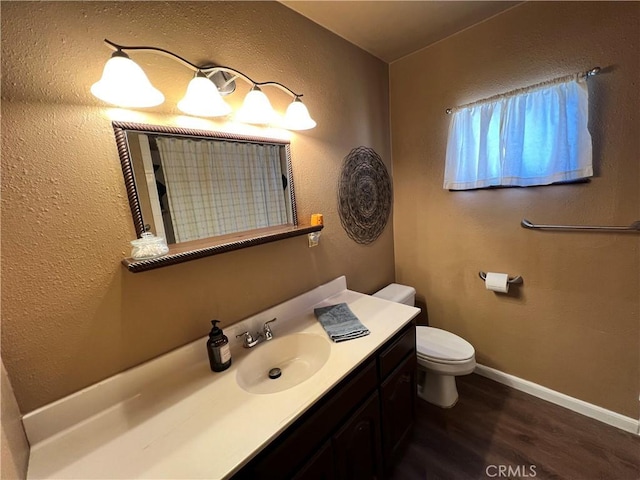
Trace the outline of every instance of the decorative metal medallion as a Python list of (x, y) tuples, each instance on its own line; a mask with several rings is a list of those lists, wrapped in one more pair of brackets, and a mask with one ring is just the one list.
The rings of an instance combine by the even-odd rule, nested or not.
[(353, 149), (345, 158), (340, 178), (338, 193), (338, 207), (341, 223), (349, 237), (360, 244), (368, 244), (377, 239), (384, 229), (390, 215), (392, 200), (392, 186), (390, 177), (381, 158), (373, 149), (361, 146)]

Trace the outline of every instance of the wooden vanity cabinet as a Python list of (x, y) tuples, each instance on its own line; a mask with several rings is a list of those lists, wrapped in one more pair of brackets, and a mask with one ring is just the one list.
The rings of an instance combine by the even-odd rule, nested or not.
[(391, 470), (402, 442), (406, 439), (414, 422), (416, 397), (415, 323), (410, 323), (374, 353), (344, 380), (321, 398), (299, 419), (234, 476), (232, 480), (291, 480), (380, 480)]

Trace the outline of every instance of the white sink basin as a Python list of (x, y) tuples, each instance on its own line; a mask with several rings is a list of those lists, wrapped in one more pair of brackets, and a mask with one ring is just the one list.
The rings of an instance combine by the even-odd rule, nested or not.
[[(262, 343), (253, 348), (246, 357), (241, 360), (237, 373), (236, 379), (239, 386), (250, 393), (259, 394), (268, 394), (280, 392), (293, 387), (310, 378), (321, 369), (328, 360), (331, 348), (327, 338), (313, 333), (294, 333)], [(269, 372), (275, 368), (280, 369), (281, 375), (277, 378), (269, 378)]]

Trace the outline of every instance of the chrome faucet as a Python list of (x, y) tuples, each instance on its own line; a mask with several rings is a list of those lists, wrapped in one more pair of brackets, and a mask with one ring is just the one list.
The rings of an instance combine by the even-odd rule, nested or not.
[(243, 348), (251, 348), (260, 343), (260, 339), (264, 337), (264, 341), (268, 341), (273, 339), (273, 333), (269, 325), (271, 323), (278, 319), (274, 318), (264, 323), (263, 328), (263, 333), (256, 333), (255, 337), (248, 330), (242, 333), (235, 336), (238, 338), (243, 337)]

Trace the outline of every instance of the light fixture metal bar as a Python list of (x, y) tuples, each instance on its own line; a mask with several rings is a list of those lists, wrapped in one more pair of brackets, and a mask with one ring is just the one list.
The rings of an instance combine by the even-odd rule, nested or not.
[(230, 84), (238, 77), (242, 78), (249, 83), (257, 87), (268, 86), (273, 86), (296, 98), (302, 97), (304, 94), (298, 94), (279, 82), (270, 81), (264, 82), (257, 82), (244, 73), (232, 68), (224, 66), (198, 65), (191, 62), (181, 56), (162, 48), (146, 46), (129, 46), (121, 45), (104, 38), (104, 42), (112, 49), (116, 51), (145, 51), (163, 54), (178, 61), (188, 68), (195, 72), (199, 71), (206, 74), (210, 79), (216, 72), (226, 72), (235, 76), (231, 79), (226, 81), (226, 84)]
[(276, 82), (271, 81), (269, 82), (256, 83), (257, 86), (273, 86), (279, 88), (287, 93), (288, 93), (294, 97), (298, 98), (303, 96), (303, 94), (299, 94), (294, 92), (283, 84)]
[(203, 69), (199, 66), (174, 53), (164, 49), (156, 47), (142, 46), (126, 46), (117, 44), (107, 39), (104, 39), (104, 42), (114, 50), (127, 51), (127, 50), (146, 51), (161, 53), (166, 55), (177, 60), (185, 66), (195, 72)]
[(232, 78), (229, 82), (234, 80), (238, 77), (241, 77), (249, 83), (259, 87), (266, 86), (273, 86), (278, 88), (289, 94), (294, 97), (302, 97), (304, 94), (299, 94), (293, 91), (284, 85), (278, 82), (271, 81), (263, 82), (257, 82), (245, 74), (235, 69), (229, 67), (221, 66), (213, 66), (211, 67), (205, 67), (200, 69), (205, 73), (209, 73), (214, 74), (217, 72), (224, 72), (233, 74), (236, 78)]

